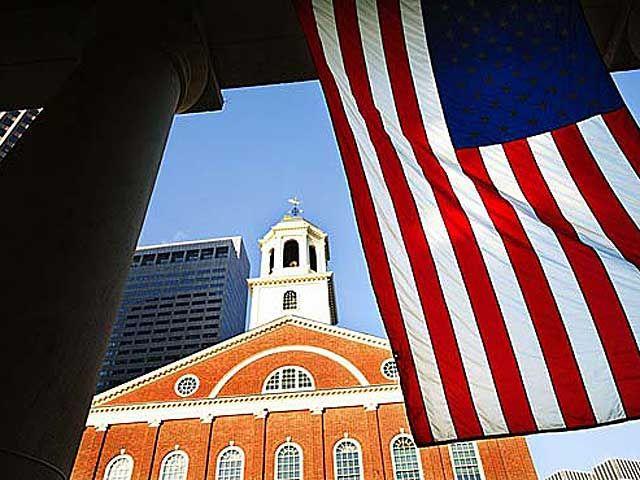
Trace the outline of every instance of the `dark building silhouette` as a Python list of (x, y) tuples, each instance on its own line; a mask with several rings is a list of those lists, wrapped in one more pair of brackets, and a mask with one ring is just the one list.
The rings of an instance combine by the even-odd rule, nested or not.
[(247, 296), (247, 281), (250, 266), (241, 237), (231, 237), (138, 248), (134, 255), (124, 293), (99, 376), (97, 391), (101, 392), (238, 334), (244, 332)]

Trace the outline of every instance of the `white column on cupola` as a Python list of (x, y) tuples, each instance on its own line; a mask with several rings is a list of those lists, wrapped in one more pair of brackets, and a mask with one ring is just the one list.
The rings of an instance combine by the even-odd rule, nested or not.
[[(251, 306), (249, 322), (250, 329), (288, 315), (293, 315), (328, 324), (335, 324), (337, 319), (333, 286), (333, 273), (328, 270), (328, 237), (326, 233), (301, 216), (300, 202), (294, 197), (288, 201), (293, 205), (282, 220), (272, 227), (259, 242), (261, 251), (260, 276), (249, 280)], [(315, 250), (315, 265), (311, 265), (310, 247)], [(273, 263), (270, 259), (273, 250)]]

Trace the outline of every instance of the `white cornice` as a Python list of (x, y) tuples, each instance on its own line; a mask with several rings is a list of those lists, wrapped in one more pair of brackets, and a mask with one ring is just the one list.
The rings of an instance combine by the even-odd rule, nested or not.
[(139, 246), (136, 248), (136, 252), (142, 252), (154, 249), (159, 249), (171, 247), (187, 246), (201, 244), (215, 243), (225, 241), (231, 241), (238, 252), (240, 251), (240, 246), (242, 242), (242, 236), (230, 236), (228, 237), (222, 237), (203, 239), (184, 241), (161, 244)]
[(258, 277), (247, 280), (249, 287), (271, 285), (307, 283), (326, 280), (330, 280), (333, 276), (333, 272), (328, 272), (324, 273), (314, 273), (305, 275), (285, 276), (280, 276)]
[(372, 335), (314, 321), (292, 315), (288, 315), (268, 323), (205, 349), (165, 366), (129, 381), (95, 396), (91, 406), (99, 406), (114, 398), (151, 383), (175, 372), (215, 356), (241, 344), (271, 332), (286, 325), (290, 325), (360, 343), (377, 348), (389, 350), (391, 346), (387, 340)]
[(306, 229), (308, 234), (319, 240), (326, 239), (327, 235), (323, 230), (302, 217), (293, 217), (285, 216), (282, 220), (270, 228), (270, 230), (257, 242), (260, 246), (269, 241), (275, 234), (275, 232), (280, 232), (296, 230), (302, 230)]
[(184, 399), (165, 402), (154, 402), (109, 406), (97, 406), (90, 410), (86, 425), (93, 427), (104, 425), (135, 423), (145, 423), (161, 421), (185, 419), (202, 419), (225, 416), (248, 415), (263, 411), (274, 412), (299, 411), (359, 406), (366, 407), (372, 405), (400, 403), (404, 401), (399, 385), (392, 384), (338, 389), (331, 389), (310, 391), (236, 397), (224, 397), (188, 400)]

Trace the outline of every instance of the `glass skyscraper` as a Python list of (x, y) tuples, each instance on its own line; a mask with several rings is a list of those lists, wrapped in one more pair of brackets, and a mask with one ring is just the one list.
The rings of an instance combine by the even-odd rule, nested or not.
[(97, 385), (97, 391), (101, 392), (238, 334), (244, 331), (247, 299), (247, 283), (250, 267), (241, 237), (231, 237), (197, 241), (183, 242), (136, 249), (130, 269), (122, 301), (113, 329)]

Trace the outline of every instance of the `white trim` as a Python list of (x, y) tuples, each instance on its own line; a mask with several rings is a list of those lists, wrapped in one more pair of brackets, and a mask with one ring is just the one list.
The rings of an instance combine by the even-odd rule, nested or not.
[(136, 378), (93, 397), (92, 406), (98, 406), (118, 396), (145, 385), (212, 357), (248, 341), (271, 332), (286, 325), (291, 325), (330, 335), (347, 340), (390, 351), (390, 345), (387, 340), (379, 337), (318, 322), (294, 315), (286, 315), (261, 326), (200, 351), (156, 370)]
[[(266, 394), (282, 392), (287, 392), (308, 391), (315, 390), (316, 387), (314, 378), (312, 374), (305, 368), (297, 365), (284, 365), (286, 366), (279, 367), (268, 374), (263, 383), (262, 389), (262, 393)], [(308, 376), (311, 382), (311, 386), (309, 387), (301, 388), (297, 387), (293, 389), (270, 390), (266, 390), (267, 384), (271, 378), (276, 374), (286, 369), (295, 369), (297, 373), (301, 371)], [(296, 383), (298, 383), (297, 379), (296, 377)]]
[(220, 463), (222, 455), (228, 451), (234, 450), (239, 452), (241, 456), (241, 471), (240, 480), (243, 480), (246, 466), (246, 459), (244, 451), (241, 447), (234, 445), (229, 445), (221, 450), (218, 454), (216, 461), (216, 468), (214, 476), (215, 480), (219, 480), (220, 476), (219, 477), (220, 469)]
[(478, 465), (478, 469), (480, 474), (481, 480), (486, 480), (481, 456), (477, 447), (477, 443), (474, 441), (466, 441), (462, 442), (458, 442), (451, 444), (447, 445), (451, 464), (454, 480), (457, 480), (456, 467), (454, 463), (453, 453), (451, 449), (456, 444), (471, 444), (474, 450), (475, 455)]
[(93, 407), (88, 414), (86, 425), (90, 427), (101, 425), (109, 425), (133, 423), (146, 423), (156, 420), (164, 421), (186, 419), (200, 419), (208, 416), (217, 417), (241, 415), (252, 415), (265, 409), (270, 412), (307, 411), (311, 408), (322, 409), (349, 407), (360, 407), (368, 403), (374, 402), (380, 405), (387, 404), (400, 404), (404, 401), (399, 384), (383, 384), (374, 386), (319, 390), (238, 397), (226, 397), (197, 399), (184, 399), (169, 401)]
[(359, 465), (359, 480), (364, 480), (364, 470), (362, 448), (360, 442), (355, 439), (350, 437), (349, 437), (339, 439), (334, 445), (333, 450), (333, 461), (334, 479), (339, 480), (338, 476), (337, 461), (336, 455), (338, 446), (343, 443), (350, 442), (354, 443), (356, 445), (357, 449)]
[(336, 362), (348, 370), (357, 380), (363, 386), (371, 385), (361, 371), (347, 359), (331, 351), (318, 347), (306, 345), (287, 345), (285, 346), (276, 347), (259, 352), (243, 360), (228, 371), (219, 381), (209, 395), (210, 398), (215, 398), (230, 379), (242, 369), (254, 362), (268, 356), (281, 353), (296, 351), (318, 354)]
[[(12, 125), (8, 126), (8, 128), (4, 136), (0, 136), (0, 147), (6, 141), (17, 127), (22, 119), (26, 115), (27, 110), (20, 110)], [(0, 121), (4, 116), (4, 114), (9, 114), (6, 112), (2, 112), (5, 113), (0, 117)]]
[(133, 457), (131, 455), (120, 453), (112, 458), (107, 464), (105, 468), (105, 472), (103, 476), (104, 480), (109, 480), (108, 476), (113, 465), (117, 461), (123, 458), (128, 459), (130, 463), (129, 480), (131, 480), (133, 471), (135, 464)]
[(303, 450), (299, 444), (290, 440), (288, 440), (283, 443), (276, 448), (274, 455), (274, 480), (280, 480), (278, 476), (278, 456), (282, 449), (286, 446), (293, 446), (297, 451), (299, 455), (300, 474), (299, 476), (300, 480), (304, 480), (304, 455)]
[(396, 463), (393, 447), (394, 443), (401, 438), (406, 438), (410, 439), (414, 446), (418, 467), (419, 476), (421, 480), (424, 480), (424, 475), (422, 467), (422, 463), (421, 459), (420, 450), (418, 449), (412, 436), (406, 433), (399, 433), (392, 438), (389, 443), (389, 450), (391, 458), (393, 476), (395, 480), (399, 480), (397, 476)]
[(165, 455), (161, 463), (158, 476), (158, 480), (163, 480), (163, 476), (167, 461), (173, 456), (178, 455), (184, 458), (186, 462), (185, 464), (184, 473), (183, 477), (178, 480), (186, 480), (188, 476), (189, 458), (188, 454), (183, 450), (177, 449), (169, 452)]
[[(174, 392), (179, 396), (184, 398), (189, 397), (196, 393), (200, 386), (200, 381), (199, 377), (194, 374), (185, 374), (176, 381), (174, 385)], [(178, 384), (182, 381), (190, 378), (194, 379), (196, 382), (196, 386), (192, 393), (185, 394), (181, 393), (178, 389)]]
[(247, 280), (248, 286), (251, 288), (257, 286), (303, 283), (311, 283), (325, 280), (329, 280), (333, 277), (333, 272), (328, 271), (320, 273), (315, 272), (307, 274), (299, 275), (273, 276), (252, 278)]

